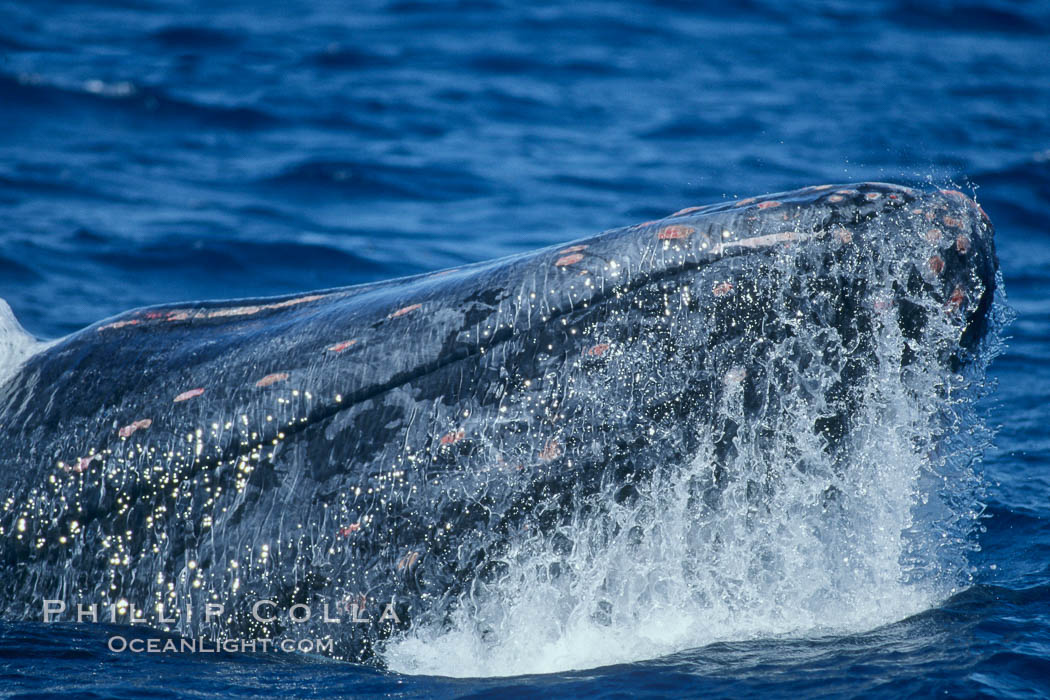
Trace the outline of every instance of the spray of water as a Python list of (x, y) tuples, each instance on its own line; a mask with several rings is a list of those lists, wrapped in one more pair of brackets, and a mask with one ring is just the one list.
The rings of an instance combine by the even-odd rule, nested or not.
[[(900, 299), (916, 253), (904, 246), (832, 271), (830, 276), (863, 280), (863, 297), (857, 308), (873, 310), (870, 344), (840, 335), (832, 326), (800, 324), (798, 279), (811, 271), (798, 256), (781, 255), (762, 294), (791, 333), (770, 333), (750, 348), (713, 348), (709, 360), (727, 367), (715, 419), (696, 426), (702, 447), (688, 462), (662, 464), (638, 487), (635, 499), (618, 498), (615, 483), (576, 508), (574, 516), (556, 532), (524, 527), (510, 540), (499, 577), (478, 577), (459, 597), (449, 618), (416, 628), (385, 646), (387, 666), (400, 672), (463, 676), (508, 675), (555, 672), (651, 658), (717, 641), (852, 632), (871, 629), (932, 607), (969, 583), (967, 555), (980, 511), (977, 463), (991, 436), (973, 408), (998, 341), (995, 332), (960, 365), (945, 358), (957, 350), (960, 327), (937, 302), (919, 293)], [(840, 449), (832, 451), (812, 427), (836, 411), (830, 400), (850, 364), (863, 363), (863, 371), (854, 373), (852, 416)], [(744, 380), (750, 371), (768, 378), (769, 386), (759, 409), (747, 406)], [(919, 338), (901, 329), (901, 303), (913, 304), (927, 320)], [(738, 425), (729, 455), (719, 455), (714, 426)], [(636, 358), (608, 367), (609, 386), (639, 370)], [(594, 402), (617, 393), (594, 390)]]

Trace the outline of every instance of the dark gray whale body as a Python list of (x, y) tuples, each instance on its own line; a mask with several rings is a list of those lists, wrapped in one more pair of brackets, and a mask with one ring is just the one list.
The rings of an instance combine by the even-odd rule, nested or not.
[[(508, 552), (525, 532), (551, 548), (550, 576), (558, 576), (557, 556), (575, 545), (565, 523), (637, 500), (655, 471), (705, 456), (712, 468), (688, 487), (697, 511), (722, 509), (733, 460), (744, 452), (759, 454), (776, 440), (779, 458), (801, 471), (817, 469), (781, 426), (785, 415), (805, 415), (809, 440), (818, 440), (829, 466), (820, 507), (834, 509), (836, 473), (848, 469), (854, 418), (876, 376), (885, 337), (900, 338), (893, 371), (906, 374), (916, 362), (938, 362), (946, 374), (965, 366), (986, 332), (997, 267), (990, 223), (977, 205), (962, 194), (866, 183), (819, 187), (704, 207), (537, 252), (417, 277), (291, 297), (172, 305), (131, 311), (68, 336), (31, 355), (0, 387), (0, 567), (0, 608), (9, 616), (40, 619), (42, 599), (107, 606), (125, 601), (153, 625), (192, 635), (330, 637), (336, 657), (368, 659), (378, 641), (420, 621), (438, 622), (464, 598), (500, 579)], [(752, 508), (777, 487), (776, 478), (750, 476), (746, 491)], [(311, 606), (312, 619), (295, 623), (282, 613), (297, 603)], [(222, 603), (223, 613), (207, 621), (201, 613), (206, 603)], [(261, 619), (251, 611), (260, 599), (274, 602)], [(344, 622), (354, 612), (369, 624)]]

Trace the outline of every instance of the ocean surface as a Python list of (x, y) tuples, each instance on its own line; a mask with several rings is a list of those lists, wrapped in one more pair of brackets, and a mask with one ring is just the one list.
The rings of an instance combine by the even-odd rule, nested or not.
[(24, 327), (39, 338), (56, 338), (131, 307), (181, 300), (276, 295), (413, 274), (511, 254), (654, 218), (690, 206), (819, 183), (871, 180), (955, 187), (975, 196), (995, 224), (1005, 293), (1000, 300), (1005, 346), (993, 362), (979, 412), (997, 436), (976, 467), (981, 480), (978, 522), (964, 548), (968, 572), (953, 595), (914, 615), (843, 634), (810, 629), (772, 638), (714, 629), (711, 643), (627, 663), (571, 646), (542, 673), (515, 676), (518, 666), (446, 651), (442, 676), (394, 671), (414, 666), (402, 657), (385, 671), (299, 654), (138, 654), (109, 652), (106, 626), (0, 621), (0, 694), (12, 697), (575, 697), (766, 697), (845, 696), (1050, 697), (1050, 139), (1050, 2), (688, 2), (674, 0), (558, 3), (485, 0), (262, 0), (216, 3), (199, 0), (0, 0), (0, 292)]

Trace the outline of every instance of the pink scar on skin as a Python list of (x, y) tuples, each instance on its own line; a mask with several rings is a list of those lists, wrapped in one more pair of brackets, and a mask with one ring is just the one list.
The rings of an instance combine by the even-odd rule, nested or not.
[(681, 216), (695, 212), (700, 210), (704, 207), (700, 206), (692, 206), (681, 209), (677, 211), (670, 216), (674, 217)]
[(821, 191), (829, 189), (834, 185), (827, 184), (823, 184), (825, 185), (815, 186), (811, 188), (814, 191)]
[(964, 225), (962, 220), (946, 215), (942, 217), (943, 223), (947, 226), (958, 228), (963, 228)]
[(245, 315), (252, 315), (267, 310), (274, 310), (284, 308), (322, 299), (325, 295), (317, 295), (315, 294), (270, 304), (233, 307), (213, 310), (204, 313), (202, 317), (209, 318), (214, 318)]
[(83, 457), (79, 458), (76, 464), (67, 468), (67, 471), (71, 471), (77, 473), (82, 473), (88, 469), (93, 461), (97, 459), (101, 459), (101, 456), (96, 454), (88, 457)]
[(138, 325), (141, 321), (138, 319), (130, 319), (128, 320), (118, 321), (98, 327), (98, 331), (102, 331), (112, 329), (117, 329), (128, 326)]
[(734, 287), (730, 282), (727, 281), (714, 285), (712, 292), (716, 297), (720, 297), (725, 295), (732, 291)]
[(879, 199), (881, 197), (881, 193), (875, 192), (870, 192), (865, 194), (865, 199), (872, 201)]
[(451, 445), (457, 443), (465, 437), (465, 430), (461, 429), (451, 431), (440, 438), (440, 443), (443, 445)]
[(749, 205), (755, 201), (755, 197), (750, 197), (739, 201), (734, 204), (734, 206), (739, 207)]
[(546, 443), (543, 449), (539, 454), (540, 460), (545, 461), (553, 460), (562, 455), (563, 451), (559, 441), (555, 438), (551, 438)]
[(781, 233), (769, 234), (736, 240), (718, 244), (712, 249), (712, 253), (716, 254), (720, 254), (731, 248), (757, 248), (768, 247), (775, 244), (793, 242), (804, 240), (814, 237), (816, 234), (808, 233), (802, 234), (790, 231)]
[(842, 243), (848, 244), (852, 242), (852, 233), (844, 227), (838, 227), (833, 230), (833, 234), (836, 239)]
[[(325, 298), (326, 295), (315, 294), (269, 304), (252, 305), (206, 310), (190, 310), (154, 311), (146, 313), (144, 317), (147, 320), (157, 320), (162, 319), (167, 322), (176, 322), (200, 318), (209, 319), (253, 315), (263, 311), (281, 309)], [(101, 326), (99, 330), (117, 329), (122, 327), (140, 324), (140, 319), (130, 319)]]
[(584, 257), (582, 253), (574, 253), (557, 259), (554, 263), (555, 266), (564, 267), (581, 261)]
[(970, 248), (970, 240), (967, 236), (963, 235), (959, 235), (956, 239), (956, 248), (960, 254), (967, 254)]
[(827, 201), (836, 203), (843, 201), (844, 197), (841, 195), (835, 194), (831, 194), (833, 195), (828, 196)]
[(281, 309), (325, 298), (326, 295), (314, 294), (270, 304), (251, 305), (205, 310), (174, 310), (166, 313), (160, 312), (152, 312), (146, 317), (152, 319), (163, 317), (166, 322), (176, 322), (200, 318), (207, 319), (253, 315), (264, 311)]
[(205, 389), (203, 388), (196, 388), (181, 393), (174, 398), (173, 402), (182, 402), (197, 397), (204, 393)]
[(399, 309), (392, 313), (388, 317), (389, 319), (400, 317), (419, 309), (423, 305), (417, 303)]
[(124, 426), (117, 431), (120, 438), (127, 438), (140, 429), (148, 429), (152, 424), (152, 420), (147, 418), (139, 420)]
[(695, 233), (696, 229), (690, 226), (678, 225), (672, 225), (661, 228), (656, 235), (659, 240), (664, 240), (685, 239)]
[(948, 301), (945, 305), (945, 309), (948, 313), (957, 311), (965, 300), (965, 293), (961, 285), (957, 285), (954, 290)]
[(581, 244), (579, 245), (574, 245), (559, 251), (559, 254), (564, 254), (577, 253), (586, 249), (589, 246), (585, 244)]
[(344, 537), (346, 537), (360, 529), (360, 523), (354, 523), (339, 530), (339, 534)]
[(601, 343), (593, 346), (585, 351), (588, 355), (595, 357), (599, 357), (607, 351), (610, 347), (610, 343)]
[(942, 231), (938, 228), (932, 228), (927, 231), (925, 236), (926, 240), (931, 243), (937, 243), (941, 240), (942, 236)]
[(338, 353), (354, 345), (358, 342), (355, 338), (350, 340), (343, 341), (327, 348), (328, 351)]
[(284, 372), (274, 373), (267, 375), (256, 382), (255, 386), (260, 387), (264, 387), (269, 386), (277, 382), (285, 380), (289, 377), (289, 374)]
[(408, 571), (413, 567), (418, 560), (419, 554), (414, 551), (410, 551), (400, 559), (397, 565), (397, 570), (402, 571), (400, 570)]
[(939, 275), (944, 271), (945, 264), (942, 258), (937, 255), (933, 255), (928, 261), (929, 268), (934, 274)]
[(781, 206), (781, 202), (773, 200), (774, 201), (766, 201), (758, 204), (757, 207), (759, 209), (764, 209), (773, 208)]

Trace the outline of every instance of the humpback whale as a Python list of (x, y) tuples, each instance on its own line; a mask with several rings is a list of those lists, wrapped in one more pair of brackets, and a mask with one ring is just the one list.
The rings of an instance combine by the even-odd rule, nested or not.
[[(680, 464), (705, 465), (677, 487), (713, 557), (729, 535), (703, 529), (703, 518), (735, 507), (754, 527), (792, 478), (815, 484), (804, 505), (831, 518), (845, 500), (842, 477), (854, 468), (858, 433), (872, 428), (881, 384), (893, 378), (918, 402), (937, 394), (950, 404), (950, 382), (909, 384), (920, 366), (949, 378), (971, 367), (988, 331), (997, 271), (992, 224), (976, 202), (958, 192), (861, 183), (821, 186), (685, 209), (670, 216), (525, 254), (402, 279), (282, 297), (170, 304), (128, 311), (43, 346), (8, 337), (9, 368), (0, 379), (0, 609), (7, 618), (40, 619), (43, 600), (70, 619), (98, 604), (95, 620), (133, 621), (195, 637), (329, 638), (333, 657), (372, 660), (385, 641), (421, 624), (437, 626), (497, 584), (526, 545), (544, 550), (533, 562), (549, 580), (572, 576), (566, 553), (620, 541), (639, 547), (662, 525), (652, 482)], [(582, 543), (569, 523), (604, 522), (601, 533)], [(648, 502), (646, 515), (624, 520), (618, 514)], [(944, 424), (930, 433), (928, 450), (953, 428)], [(599, 603), (594, 619), (614, 613)]]

